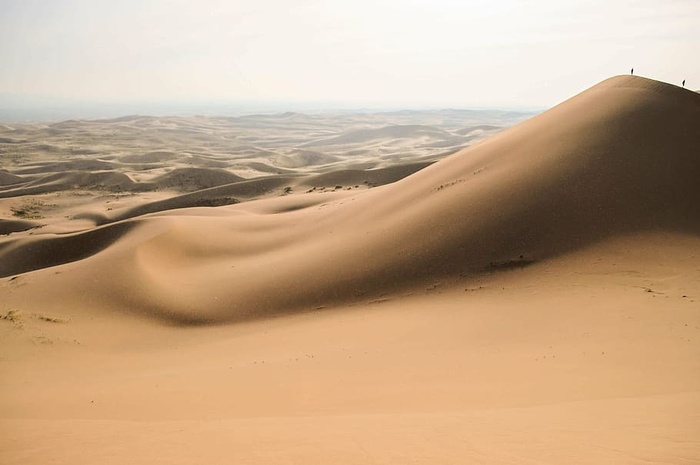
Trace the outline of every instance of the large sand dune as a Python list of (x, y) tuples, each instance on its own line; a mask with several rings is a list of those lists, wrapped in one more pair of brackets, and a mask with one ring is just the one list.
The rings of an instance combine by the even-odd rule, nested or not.
[[(131, 232), (115, 241), (109, 233), (110, 250), (74, 265), (57, 289), (68, 295), (93, 295), (93, 305), (120, 306), (142, 314), (179, 321), (206, 322), (241, 320), (403, 291), (419, 283), (478, 274), (488, 269), (523, 265), (547, 259), (614, 235), (660, 230), (700, 233), (700, 168), (697, 94), (635, 78), (614, 78), (478, 146), (459, 153), (396, 183), (319, 205), (320, 201), (288, 196), (253, 205), (243, 204), (225, 209), (174, 211), (158, 216), (133, 218)], [(99, 229), (66, 237), (33, 236), (4, 242), (1, 274), (7, 276), (43, 267), (40, 255), (29, 270), (25, 254), (41, 249), (51, 267), (60, 251), (66, 263), (86, 258), (82, 247), (74, 254), (64, 242), (90, 243)], [(41, 298), (48, 296), (53, 285), (47, 283)]]
[[(437, 162), (366, 171), (339, 166), (325, 173), (299, 172), (244, 181), (223, 176), (223, 185), (187, 194), (77, 215), (70, 228), (62, 223), (7, 236), (0, 243), (3, 332), (8, 350), (0, 383), (4, 458), (10, 462), (135, 462), (290, 463), (693, 463), (700, 456), (700, 96), (684, 89), (639, 77), (619, 76), (603, 82), (548, 111)], [(377, 137), (438, 137), (443, 130), (408, 125), (322, 136), (307, 145), (353, 144)], [(53, 182), (76, 183), (69, 173), (33, 181), (37, 187)], [(174, 171), (207, 181), (223, 174), (213, 171)], [(152, 120), (131, 117), (118, 122), (142, 130)], [(309, 152), (288, 152), (305, 167), (315, 164)], [(120, 158), (121, 163), (161, 162), (147, 153), (141, 160)], [(280, 118), (259, 117), (254, 122), (280, 126)], [(451, 138), (490, 129), (474, 125)], [(164, 182), (176, 175), (162, 174), (142, 182)], [(288, 114), (284, 118), (307, 124), (306, 115)]]

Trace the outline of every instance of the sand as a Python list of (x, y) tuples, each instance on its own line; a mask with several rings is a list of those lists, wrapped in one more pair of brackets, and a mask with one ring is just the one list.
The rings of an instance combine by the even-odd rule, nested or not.
[[(436, 129), (402, 120), (393, 127), (351, 128), (287, 152), (282, 173), (238, 180), (246, 173), (225, 166), (166, 174), (160, 164), (139, 181), (126, 169), (76, 168), (83, 176), (121, 173), (137, 186), (121, 198), (111, 192), (112, 209), (92, 190), (67, 202), (71, 190), (26, 191), (34, 186), (72, 185), (66, 173), (48, 182), (42, 174), (56, 160), (5, 168), (5, 208), (25, 209), (0, 244), (2, 358), (0, 362), (0, 457), (3, 463), (683, 463), (700, 460), (700, 97), (693, 92), (639, 77), (619, 76), (605, 81), (550, 110), (445, 157), (419, 151), (401, 165), (359, 166), (330, 149), (333, 144), (403, 146), (402, 139), (451, 138), (489, 129), (488, 122)], [(151, 149), (143, 163), (179, 163), (183, 157)], [(304, 114), (265, 119), (265, 129)], [(280, 165), (278, 153), (255, 160)], [(143, 184), (165, 182), (163, 190), (146, 189)], [(35, 185), (13, 183), (37, 175)], [(314, 159), (335, 166), (313, 169)], [(101, 124), (134, 123), (134, 118)]]

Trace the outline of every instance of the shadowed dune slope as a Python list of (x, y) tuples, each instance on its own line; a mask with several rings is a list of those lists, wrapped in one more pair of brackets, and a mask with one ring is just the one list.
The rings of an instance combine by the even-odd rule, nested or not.
[(127, 175), (123, 173), (109, 171), (95, 172), (70, 171), (66, 172), (50, 174), (33, 181), (24, 184), (19, 187), (0, 190), (0, 198), (14, 197), (26, 195), (33, 195), (51, 192), (62, 191), (80, 188), (89, 188), (112, 191), (123, 191), (138, 188), (137, 184)]
[(312, 187), (319, 186), (349, 185), (358, 184), (363, 184), (382, 185), (394, 182), (416, 172), (430, 165), (433, 162), (420, 162), (382, 168), (363, 170), (351, 169), (334, 171), (309, 177), (303, 181), (303, 185)]
[(211, 207), (234, 204), (240, 202), (239, 198), (249, 198), (264, 195), (294, 180), (295, 176), (280, 176), (263, 177), (235, 182), (223, 185), (195, 191), (166, 199), (143, 204), (117, 212), (110, 216), (95, 216), (85, 215), (95, 221), (99, 225), (131, 218), (151, 213), (194, 207)]
[[(127, 310), (181, 323), (236, 321), (336, 303), (368, 299), (383, 293), (403, 291), (422, 283), (471, 276), (550, 258), (616, 235), (663, 230), (700, 234), (700, 96), (687, 90), (639, 77), (623, 76), (611, 78), (536, 117), (394, 183), (304, 208), (284, 208), (284, 204), (298, 202), (293, 195), (214, 209), (176, 210), (139, 218), (139, 228), (121, 231), (120, 238), (96, 255), (68, 265), (72, 272), (55, 276), (40, 270), (35, 278), (44, 281), (44, 298), (86, 296), (94, 305)], [(26, 271), (21, 255), (0, 251), (6, 273)], [(50, 258), (51, 241), (42, 248)], [(41, 268), (37, 254), (35, 269)], [(44, 266), (54, 265), (47, 257)]]
[[(150, 153), (140, 154), (128, 155), (120, 157), (120, 162), (133, 163), (154, 163), (158, 162), (169, 161), (177, 158), (177, 154), (171, 152), (165, 151), (155, 151)], [(117, 120), (111, 120), (114, 121), (119, 121)]]
[(171, 188), (179, 190), (190, 191), (200, 190), (241, 181), (245, 179), (222, 169), (200, 168), (179, 168), (158, 177), (153, 182), (158, 188), (163, 189)]
[(49, 239), (43, 239), (38, 237), (20, 241), (11, 241), (0, 244), (0, 255), (3, 259), (0, 263), (0, 275), (4, 276), (8, 274), (7, 268), (12, 267), (12, 275), (35, 269), (49, 267), (75, 261), (93, 255), (106, 248), (137, 224), (133, 223), (118, 223), (116, 224), (94, 229), (80, 234), (74, 234), (58, 235)]
[[(22, 220), (8, 220), (0, 219), (0, 235), (6, 235), (15, 232), (20, 232), (39, 227), (42, 224), (34, 221)], [(14, 266), (12, 270), (17, 270)]]
[(53, 173), (60, 173), (68, 171), (90, 171), (111, 170), (115, 166), (111, 163), (99, 160), (70, 160), (72, 161), (62, 162), (36, 163), (32, 166), (17, 170), (17, 173), (23, 175)]
[(21, 183), (25, 181), (22, 177), (14, 175), (3, 170), (0, 170), (0, 186), (4, 186)]

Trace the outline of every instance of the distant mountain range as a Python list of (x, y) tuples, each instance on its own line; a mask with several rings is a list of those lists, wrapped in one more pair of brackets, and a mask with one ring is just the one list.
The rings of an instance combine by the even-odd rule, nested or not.
[(315, 102), (281, 102), (225, 101), (167, 101), (99, 102), (91, 102), (59, 97), (42, 97), (0, 93), (0, 122), (10, 123), (19, 122), (55, 122), (70, 119), (98, 119), (122, 117), (126, 115), (171, 116), (191, 116), (195, 115), (222, 116), (270, 115), (306, 113), (342, 113), (346, 112), (375, 113), (383, 114), (388, 113), (437, 112), (450, 111), (483, 113), (496, 111), (502, 113), (533, 114), (541, 112), (545, 108), (519, 108), (515, 105), (511, 108), (476, 108), (467, 110), (415, 109), (409, 110), (399, 107), (363, 107), (353, 104), (338, 102), (323, 103)]

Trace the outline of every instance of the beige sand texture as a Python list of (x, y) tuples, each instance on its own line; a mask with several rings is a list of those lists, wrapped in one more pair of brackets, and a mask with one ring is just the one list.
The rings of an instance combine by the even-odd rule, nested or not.
[[(301, 194), (309, 178), (299, 178), (289, 194), (213, 208), (190, 208), (193, 193), (171, 199), (166, 207), (91, 218), (100, 225), (71, 233), (12, 234), (0, 242), (3, 347), (0, 407), (0, 457), (4, 463), (693, 463), (700, 461), (700, 95), (643, 77), (619, 76), (603, 82), (544, 113), (399, 180), (368, 190), (328, 189), (321, 193)], [(357, 172), (349, 170), (323, 175), (343, 186), (355, 183)]]

